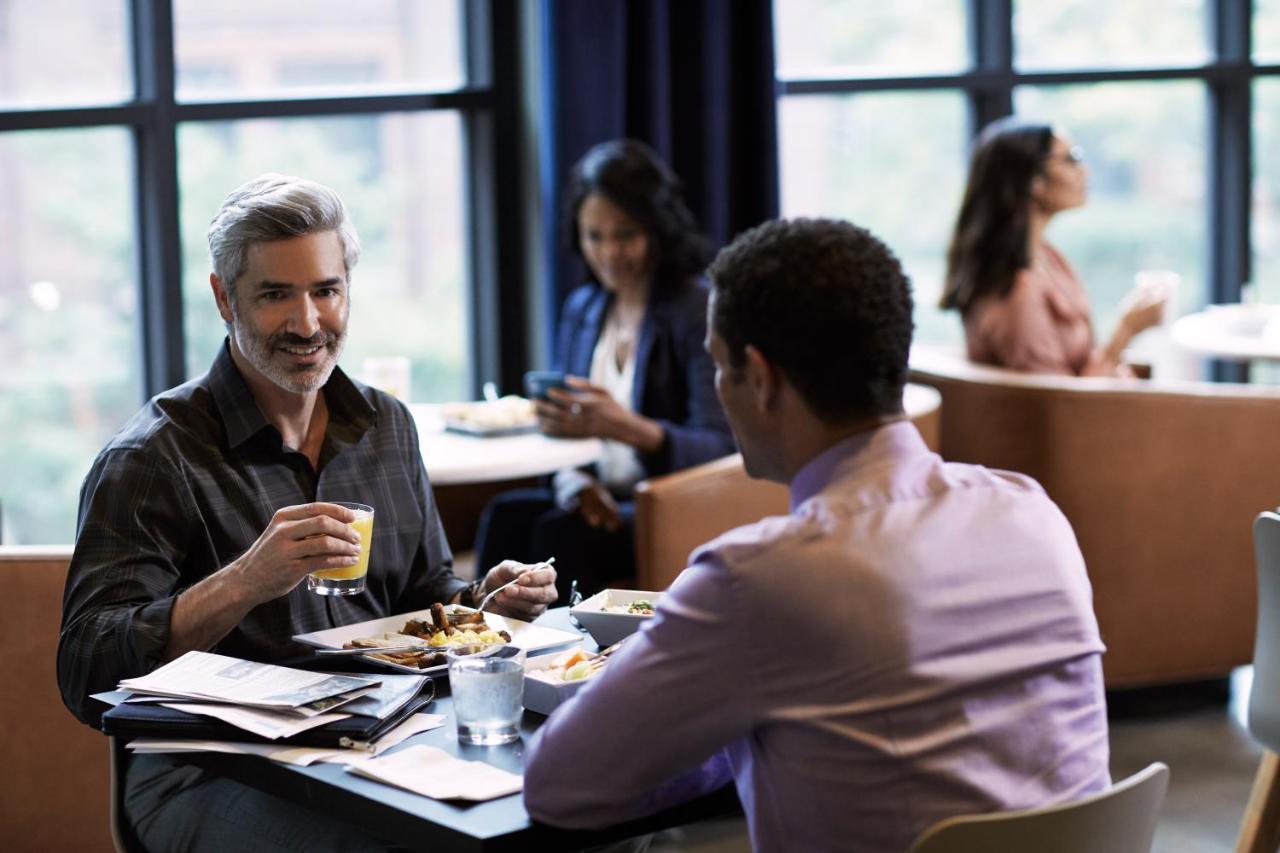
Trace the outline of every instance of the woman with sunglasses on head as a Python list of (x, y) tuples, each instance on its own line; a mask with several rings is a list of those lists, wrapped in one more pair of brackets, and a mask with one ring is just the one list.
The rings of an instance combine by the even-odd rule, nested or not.
[(569, 294), (561, 313), (552, 367), (566, 374), (564, 388), (551, 388), (536, 404), (541, 431), (552, 436), (603, 439), (605, 456), (591, 469), (558, 471), (549, 488), (522, 489), (498, 496), (484, 511), (476, 545), (478, 565), (488, 567), (505, 558), (536, 561), (555, 555), (560, 601), (568, 603), (570, 583), (589, 596), (610, 581), (634, 575), (634, 488), (641, 479), (690, 467), (734, 452), (733, 438), (714, 391), (714, 365), (705, 350), (707, 285), (701, 275), (713, 254), (681, 196), (681, 182), (647, 145), (633, 140), (615, 140), (595, 145), (573, 168), (565, 195), (564, 226), (568, 246), (585, 261), (590, 280)]
[(964, 323), (968, 355), (973, 361), (1032, 372), (1090, 376), (1133, 376), (1120, 359), (1133, 337), (1160, 322), (1166, 294), (1137, 288), (1125, 297), (1121, 319), (1110, 337), (1100, 345), (1094, 338), (1087, 295), (1081, 281), (1067, 260), (1044, 238), (1044, 229), (1056, 214), (1085, 204), (1087, 175), (1080, 149), (1063, 133), (1047, 125), (1021, 122), (1011, 117), (989, 124), (979, 136), (970, 163), (969, 177), (950, 246), (941, 307), (959, 309)]

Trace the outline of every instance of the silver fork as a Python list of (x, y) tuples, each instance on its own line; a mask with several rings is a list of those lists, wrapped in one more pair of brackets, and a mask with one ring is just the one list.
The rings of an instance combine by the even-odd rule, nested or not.
[[(477, 611), (482, 611), (494, 597), (500, 591), (518, 582), (520, 578), (527, 572), (521, 572), (519, 575), (486, 594), (479, 604), (476, 608)], [(537, 569), (550, 567), (554, 563), (555, 557), (553, 556), (542, 562), (531, 566), (527, 571), (532, 571)]]

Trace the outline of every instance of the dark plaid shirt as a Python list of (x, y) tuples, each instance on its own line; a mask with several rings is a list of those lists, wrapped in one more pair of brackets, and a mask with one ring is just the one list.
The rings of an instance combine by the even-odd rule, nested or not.
[(278, 508), (321, 500), (356, 501), (375, 508), (375, 521), (366, 592), (349, 597), (320, 597), (301, 584), (287, 595), (256, 607), (212, 651), (260, 661), (277, 660), (307, 651), (290, 636), (411, 610), (450, 599), (467, 585), (452, 573), (452, 560), (421, 458), (416, 430), (405, 406), (382, 392), (357, 384), (337, 368), (323, 389), (330, 418), (317, 472), (303, 454), (285, 447), (280, 434), (263, 416), (224, 344), (208, 374), (153, 398), (99, 453), (82, 487), (77, 539), (66, 585), (58, 657), (58, 681), (66, 704), (81, 719), (94, 724), (103, 708), (87, 695), (114, 688), (121, 678), (142, 675), (159, 665), (169, 637), (171, 609), (178, 594), (239, 557), (261, 534)]

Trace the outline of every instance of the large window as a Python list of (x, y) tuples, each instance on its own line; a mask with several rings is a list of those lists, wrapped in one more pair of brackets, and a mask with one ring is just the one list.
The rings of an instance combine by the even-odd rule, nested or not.
[(1182, 274), (1181, 310), (1239, 297), (1241, 285), (1252, 278), (1266, 298), (1280, 302), (1280, 161), (1272, 152), (1280, 149), (1280, 2), (1276, 0), (1126, 0), (941, 0), (887, 4), (871, 0), (774, 0), (783, 215), (839, 215), (871, 228), (898, 252), (915, 286), (918, 341), (959, 343), (963, 336), (957, 315), (936, 309), (945, 267), (945, 252), (966, 176), (968, 142), (985, 123), (1012, 112), (1060, 126), (1085, 150), (1090, 180), (1089, 204), (1055, 219), (1048, 234), (1078, 268), (1090, 293), (1101, 334), (1116, 320), (1118, 303), (1140, 268), (1172, 269)]
[(464, 398), (509, 361), (498, 346), (522, 349), (522, 329), (499, 329), (498, 296), (524, 293), (519, 267), (493, 256), (492, 245), (520, 243), (495, 189), (517, 159), (509, 64), (518, 48), (515, 5), (493, 0), (84, 0), (0, 0), (0, 514), (0, 543), (57, 544), (73, 539), (79, 485), (94, 455), (149, 396), (206, 370), (225, 333), (209, 291), (206, 228), (221, 199), (238, 184), (265, 171), (302, 175), (335, 187), (347, 201), (365, 249), (353, 277), (351, 331), (342, 366), (359, 377), (366, 357), (396, 355), (410, 358), (416, 401)]

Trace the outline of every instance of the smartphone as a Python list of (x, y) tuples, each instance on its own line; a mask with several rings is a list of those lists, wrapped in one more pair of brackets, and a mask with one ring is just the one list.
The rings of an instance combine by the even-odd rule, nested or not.
[(547, 399), (549, 390), (553, 388), (566, 389), (565, 376), (564, 372), (544, 370), (545, 371), (529, 371), (524, 374), (524, 387), (526, 396), (532, 399)]

